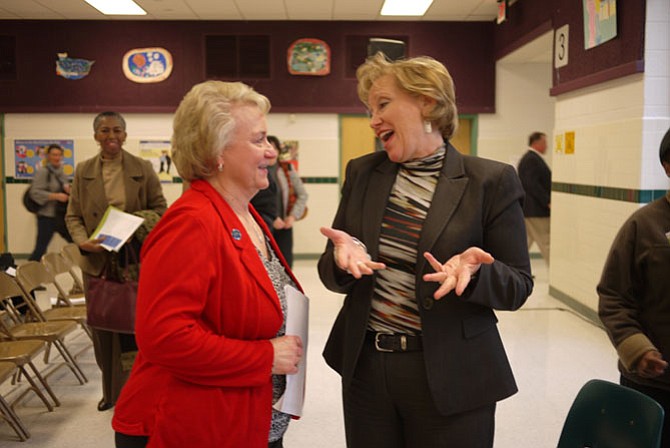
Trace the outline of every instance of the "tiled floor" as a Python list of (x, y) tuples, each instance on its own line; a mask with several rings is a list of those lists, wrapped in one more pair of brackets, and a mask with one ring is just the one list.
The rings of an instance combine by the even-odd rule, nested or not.
[[(572, 400), (583, 383), (594, 377), (617, 381), (615, 353), (602, 330), (568, 310), (559, 302), (548, 296), (547, 272), (543, 260), (532, 260), (536, 279), (535, 292), (522, 310), (514, 313), (499, 313), (500, 328), (520, 389), (519, 393), (498, 404), (495, 448), (532, 448), (556, 446), (564, 418)], [(24, 399), (17, 405), (17, 411), (30, 430), (33, 438), (21, 444), (6, 423), (0, 423), (0, 447), (25, 446), (60, 448), (84, 447), (109, 448), (114, 446), (110, 423), (112, 411), (101, 413), (95, 409), (100, 396), (100, 376), (91, 350), (86, 350), (78, 357), (90, 382), (82, 387), (67, 369), (57, 369), (48, 379), (63, 405), (50, 414), (36, 397)], [(286, 448), (344, 447), (339, 377), (325, 365), (321, 357), (321, 351), (331, 325), (341, 304), (342, 298), (325, 290), (319, 282), (314, 261), (297, 261), (295, 271), (311, 300), (307, 396), (303, 418), (292, 423), (285, 437)], [(70, 340), (76, 351), (86, 345), (86, 336), (80, 334)], [(15, 395), (10, 386), (4, 385), (0, 390)]]

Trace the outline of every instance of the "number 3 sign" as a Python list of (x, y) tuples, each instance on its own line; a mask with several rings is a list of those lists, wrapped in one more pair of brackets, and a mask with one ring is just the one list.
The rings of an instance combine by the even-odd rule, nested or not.
[(557, 68), (565, 66), (568, 64), (568, 53), (569, 31), (569, 25), (566, 24), (560, 28), (555, 31), (554, 54), (554, 68)]

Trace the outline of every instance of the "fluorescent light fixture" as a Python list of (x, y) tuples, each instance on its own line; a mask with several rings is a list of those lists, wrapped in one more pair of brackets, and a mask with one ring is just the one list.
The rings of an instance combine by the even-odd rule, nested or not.
[(381, 10), (381, 16), (423, 16), (434, 0), (385, 0)]
[(105, 15), (146, 15), (147, 13), (137, 4), (132, 0), (86, 0), (84, 1)]

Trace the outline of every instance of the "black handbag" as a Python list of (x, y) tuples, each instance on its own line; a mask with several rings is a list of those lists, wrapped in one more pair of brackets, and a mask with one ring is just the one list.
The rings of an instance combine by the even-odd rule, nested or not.
[(42, 206), (33, 200), (30, 194), (32, 183), (25, 191), (22, 199), (24, 207), (31, 213), (35, 214), (39, 211)]

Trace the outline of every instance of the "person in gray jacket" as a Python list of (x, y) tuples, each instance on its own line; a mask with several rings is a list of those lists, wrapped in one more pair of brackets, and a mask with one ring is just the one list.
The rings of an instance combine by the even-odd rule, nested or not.
[(65, 224), (64, 216), (70, 194), (70, 184), (62, 169), (63, 148), (57, 144), (50, 144), (47, 149), (47, 164), (36, 172), (29, 194), (34, 201), (42, 206), (37, 213), (37, 235), (35, 247), (28, 260), (39, 261), (45, 252), (54, 234), (57, 233), (68, 242), (73, 242)]
[[(599, 297), (599, 315), (619, 356), (620, 383), (643, 393), (656, 400), (665, 410), (666, 414), (662, 437), (662, 447), (670, 447), (670, 426), (668, 416), (670, 409), (670, 374), (667, 361), (670, 357), (670, 270), (670, 190), (665, 195), (638, 210), (624, 223), (612, 245), (597, 290)], [(660, 159), (666, 173), (670, 178), (670, 128), (662, 140), (660, 148)]]

